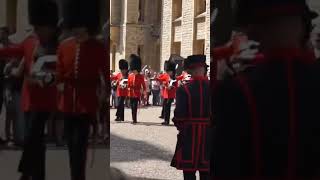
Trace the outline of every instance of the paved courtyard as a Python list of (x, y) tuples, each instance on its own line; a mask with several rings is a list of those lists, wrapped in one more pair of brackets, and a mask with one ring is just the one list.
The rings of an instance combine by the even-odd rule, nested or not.
[(111, 141), (110, 148), (111, 146), (110, 154), (111, 166), (120, 170), (124, 173), (131, 179), (145, 179), (178, 180), (182, 179), (182, 172), (170, 166), (170, 164), (175, 148), (177, 132), (176, 128), (173, 125), (169, 126), (161, 126), (162, 119), (157, 118), (159, 117), (161, 111), (161, 107), (151, 107), (147, 108), (142, 108), (138, 110), (138, 124), (132, 125), (131, 112), (130, 108), (125, 110), (125, 122), (118, 123), (114, 121), (116, 109), (111, 109)]

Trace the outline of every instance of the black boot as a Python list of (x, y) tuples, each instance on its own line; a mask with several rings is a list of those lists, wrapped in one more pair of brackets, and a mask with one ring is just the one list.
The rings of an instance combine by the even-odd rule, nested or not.
[(165, 121), (160, 124), (167, 126), (169, 125), (169, 122)]
[(120, 121), (122, 120), (118, 117), (114, 120), (116, 121)]

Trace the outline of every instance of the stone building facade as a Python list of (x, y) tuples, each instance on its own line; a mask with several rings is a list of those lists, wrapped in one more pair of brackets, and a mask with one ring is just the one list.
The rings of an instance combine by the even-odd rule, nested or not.
[(160, 32), (162, 0), (110, 0), (111, 13), (110, 14), (111, 19), (110, 20), (111, 43), (110, 48), (110, 67), (114, 70), (118, 70), (118, 61), (121, 59), (126, 59), (132, 54), (137, 54), (141, 57), (143, 65), (150, 65), (154, 70), (159, 70), (160, 56)]
[(210, 59), (210, 0), (163, 0), (163, 13), (161, 31), (161, 59), (160, 64), (163, 68), (164, 61), (168, 59), (172, 54), (176, 54), (181, 56), (185, 58), (190, 55), (195, 54), (205, 54), (207, 57), (207, 62), (209, 65)]
[(130, 54), (134, 53), (140, 55), (144, 65), (149, 65), (154, 69), (158, 71), (163, 69), (164, 61), (168, 59), (173, 53), (185, 57), (194, 54), (207, 54), (209, 63), (210, 41), (210, 0), (111, 0), (111, 11), (110, 18), (111, 30), (110, 65), (113, 70), (118, 70), (118, 61), (121, 59), (127, 59)]

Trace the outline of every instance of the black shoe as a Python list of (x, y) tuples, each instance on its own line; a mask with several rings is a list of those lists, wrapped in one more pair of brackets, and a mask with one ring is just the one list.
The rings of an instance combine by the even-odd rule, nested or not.
[(0, 139), (0, 145), (6, 145), (7, 143), (7, 141), (6, 141), (1, 138)]
[(167, 126), (169, 125), (169, 122), (163, 122), (160, 124)]
[(160, 119), (164, 119), (164, 117), (163, 116), (159, 116)]
[(122, 120), (118, 117), (114, 120), (116, 121), (120, 121)]
[(137, 121), (133, 121), (132, 124), (137, 124)]

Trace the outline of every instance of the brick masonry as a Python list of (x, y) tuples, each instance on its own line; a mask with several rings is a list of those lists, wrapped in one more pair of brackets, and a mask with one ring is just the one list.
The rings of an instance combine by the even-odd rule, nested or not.
[(139, 0), (120, 0), (111, 0), (111, 16), (114, 15), (121, 16), (119, 17), (111, 17), (111, 33), (111, 41), (112, 45), (110, 47), (115, 49), (111, 49), (111, 59), (110, 63), (111, 67), (114, 67), (113, 70), (118, 70), (118, 61), (121, 59), (126, 59), (133, 53), (138, 55), (138, 47), (140, 47), (140, 53), (143, 65), (150, 65), (154, 70), (159, 70), (160, 64), (160, 37), (157, 36), (158, 32), (160, 29), (160, 20), (158, 12), (161, 0), (144, 0), (144, 14), (145, 14), (143, 22), (139, 22)]
[(173, 0), (163, 0), (163, 4), (161, 34), (161, 60), (160, 64), (162, 68), (165, 60), (170, 57), (172, 50), (172, 43), (179, 41), (181, 42), (181, 47), (180, 56), (185, 57), (192, 55), (195, 49), (198, 49), (194, 45), (194, 40), (204, 40), (205, 51), (204, 54), (207, 55), (207, 63), (211, 62), (210, 61), (210, 0), (206, 0), (206, 11), (204, 17), (195, 18), (195, 0), (182, 0), (182, 17), (180, 18), (181, 22), (181, 27), (177, 27), (177, 22), (173, 23), (172, 16), (172, 6)]

